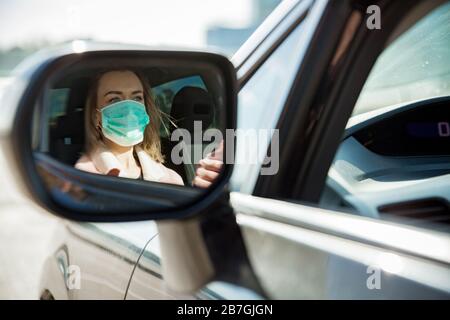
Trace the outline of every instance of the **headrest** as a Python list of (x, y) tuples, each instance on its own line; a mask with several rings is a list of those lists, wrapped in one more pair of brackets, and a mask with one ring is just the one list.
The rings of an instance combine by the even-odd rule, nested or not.
[(84, 109), (87, 97), (90, 81), (88, 78), (82, 78), (73, 85), (71, 86), (69, 95), (68, 100), (68, 113), (73, 112), (78, 108), (82, 108)]
[(69, 114), (60, 116), (57, 118), (56, 127), (52, 131), (52, 139), (58, 139), (62, 138), (71, 137), (77, 140), (82, 140), (84, 136), (84, 116), (82, 110), (78, 110)]
[(174, 120), (178, 127), (185, 129), (192, 133), (194, 130), (194, 121), (201, 121), (202, 126), (202, 130), (206, 130), (211, 124), (213, 120), (214, 114), (213, 102), (211, 97), (207, 91), (201, 88), (188, 86), (183, 88), (174, 96), (170, 115)]

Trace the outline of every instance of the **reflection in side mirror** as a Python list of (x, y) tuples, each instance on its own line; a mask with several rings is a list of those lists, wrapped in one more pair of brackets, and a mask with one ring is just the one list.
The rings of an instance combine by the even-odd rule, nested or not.
[[(220, 141), (207, 142), (202, 139), (194, 142), (194, 137), (203, 136), (203, 132), (209, 129), (221, 131), (223, 127), (223, 105), (221, 109), (218, 100), (207, 88), (200, 71), (194, 69), (186, 77), (186, 71), (175, 68), (163, 71), (153, 68), (131, 68), (124, 65), (113, 68), (109, 68), (66, 71), (48, 92), (47, 106), (47, 129), (49, 134), (48, 143), (49, 154), (54, 158), (81, 170), (98, 174), (179, 185), (206, 187), (213, 183), (221, 169), (222, 158), (204, 153), (208, 149), (216, 149), (221, 153)], [(215, 166), (206, 166), (201, 159), (210, 160)], [(159, 70), (158, 74), (164, 74), (164, 79), (154, 75)]]
[(127, 220), (136, 219), (136, 215), (154, 213), (150, 218), (173, 217), (168, 211), (194, 203), (218, 186), (223, 187), (229, 175), (229, 166), (224, 164), (226, 128), (234, 128), (236, 98), (234, 69), (226, 58), (211, 54), (172, 52), (106, 51), (102, 52), (85, 52), (79, 55), (61, 56), (55, 65), (48, 67), (36, 93), (33, 116), (30, 120), (31, 148), (36, 173), (42, 185), (47, 192), (41, 200), (63, 215), (74, 214), (77, 220), (109, 220), (108, 215), (113, 214), (116, 220)]

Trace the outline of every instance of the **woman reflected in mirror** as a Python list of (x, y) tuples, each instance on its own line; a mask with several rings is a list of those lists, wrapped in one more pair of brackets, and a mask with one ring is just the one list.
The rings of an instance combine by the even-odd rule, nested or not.
[[(130, 70), (113, 70), (98, 74), (94, 79), (88, 93), (85, 111), (85, 135), (86, 143), (84, 155), (76, 162), (75, 168), (93, 173), (180, 185), (184, 185), (183, 180), (179, 174), (164, 165), (165, 158), (161, 152), (161, 142), (159, 130), (164, 115), (156, 105), (151, 94), (151, 88), (144, 76)], [(210, 154), (199, 162), (192, 185), (203, 188), (209, 187), (218, 176), (223, 165), (222, 144), (214, 154)]]

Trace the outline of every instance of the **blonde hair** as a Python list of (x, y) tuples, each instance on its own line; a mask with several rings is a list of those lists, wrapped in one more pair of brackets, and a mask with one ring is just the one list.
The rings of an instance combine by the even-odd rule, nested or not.
[(127, 69), (114, 69), (101, 72), (95, 76), (88, 92), (85, 109), (85, 130), (86, 152), (88, 155), (100, 144), (104, 144), (104, 138), (96, 120), (97, 104), (97, 98), (99, 83), (103, 75), (109, 72), (118, 71), (122, 72), (127, 71), (133, 72), (139, 79), (143, 87), (144, 103), (148, 114), (150, 118), (150, 122), (145, 129), (143, 142), (138, 145), (153, 158), (156, 162), (164, 163), (164, 158), (161, 152), (161, 144), (159, 132), (160, 125), (162, 122), (163, 112), (157, 107), (149, 84), (145, 76), (135, 71)]

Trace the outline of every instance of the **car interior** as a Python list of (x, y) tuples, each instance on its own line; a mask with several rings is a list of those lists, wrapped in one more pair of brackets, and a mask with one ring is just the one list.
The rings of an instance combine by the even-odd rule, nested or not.
[(322, 205), (327, 206), (333, 205), (352, 212), (375, 218), (386, 219), (423, 227), (428, 226), (436, 230), (450, 232), (450, 135), (449, 126), (450, 120), (449, 97), (431, 99), (410, 104), (389, 111), (381, 110), (354, 117), (347, 127), (345, 135), (328, 175), (327, 188), (322, 198)]
[[(355, 214), (393, 221), (450, 233), (450, 90), (449, 65), (450, 45), (448, 36), (450, 16), (448, 3), (439, 7), (417, 20), (408, 28), (398, 32), (380, 56), (367, 81), (352, 115), (348, 122), (340, 146), (329, 171), (326, 186), (320, 202), (321, 207), (338, 209)], [(395, 59), (402, 55), (402, 59)]]

